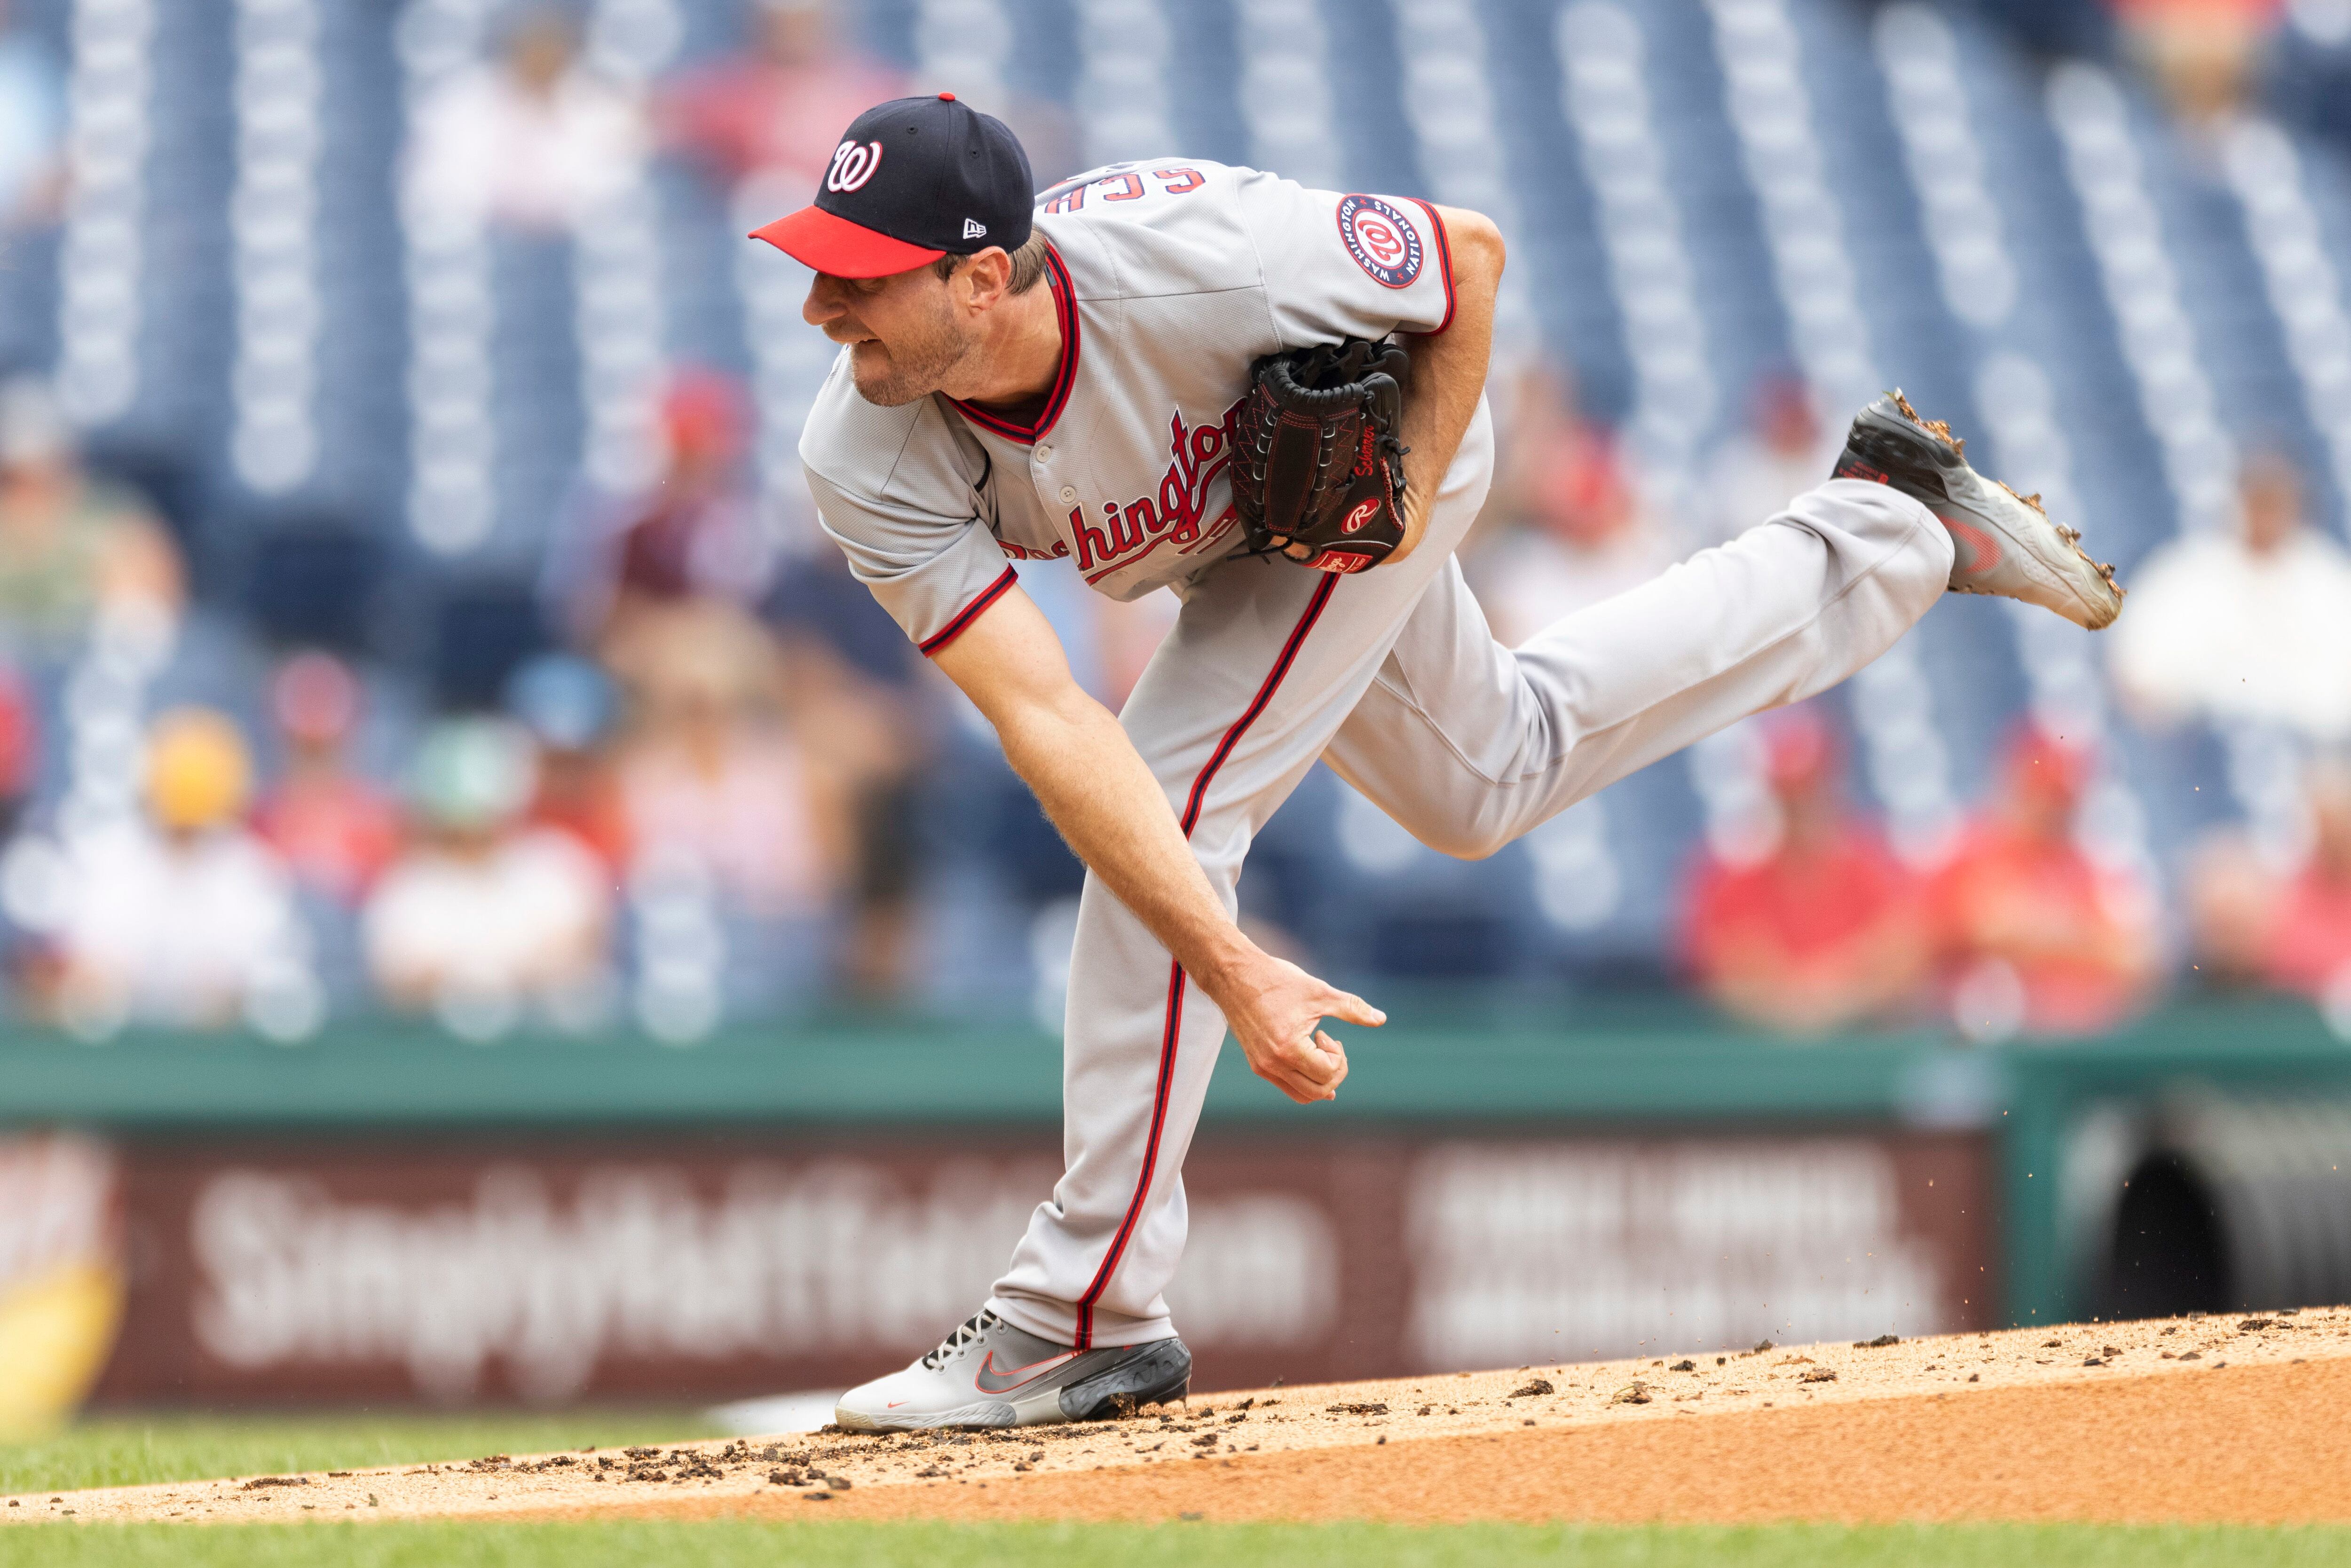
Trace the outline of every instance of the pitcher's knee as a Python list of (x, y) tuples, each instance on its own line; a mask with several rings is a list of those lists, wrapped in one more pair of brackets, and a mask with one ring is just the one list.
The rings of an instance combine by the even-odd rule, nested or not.
[(1833, 479), (1797, 499), (1796, 507), (1802, 510), (1808, 503), (1823, 509), (1823, 521), (1832, 522), (1843, 532), (1875, 548), (1874, 574), (1904, 601), (1915, 601), (1921, 611), (1942, 594), (1948, 585), (1956, 549), (1949, 530), (1923, 502), (1888, 486), (1861, 479)]

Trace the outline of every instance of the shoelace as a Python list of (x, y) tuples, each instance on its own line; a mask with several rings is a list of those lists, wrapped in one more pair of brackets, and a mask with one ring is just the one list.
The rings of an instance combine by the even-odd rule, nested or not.
[(998, 1321), (991, 1312), (984, 1310), (967, 1320), (943, 1341), (940, 1345), (922, 1358), (921, 1364), (927, 1369), (935, 1371), (956, 1351), (996, 1325)]

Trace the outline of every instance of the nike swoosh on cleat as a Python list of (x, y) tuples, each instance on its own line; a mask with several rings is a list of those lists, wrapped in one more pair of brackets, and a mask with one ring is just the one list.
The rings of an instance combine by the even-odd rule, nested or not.
[(976, 1385), (982, 1393), (999, 1394), (1009, 1392), (1032, 1382), (1076, 1358), (1078, 1353), (1071, 1351), (1023, 1367), (998, 1372), (994, 1368), (992, 1349), (975, 1375)]
[(1974, 526), (1945, 516), (1942, 519), (1947, 529), (1967, 552), (1968, 559), (1959, 569), (1962, 574), (1970, 576), (1988, 571), (1998, 566), (2004, 556), (1999, 542), (1988, 533)]
[(894, 1409), (900, 1407), (909, 1402), (905, 1401), (897, 1401), (895, 1402), (885, 1402), (885, 1408)]

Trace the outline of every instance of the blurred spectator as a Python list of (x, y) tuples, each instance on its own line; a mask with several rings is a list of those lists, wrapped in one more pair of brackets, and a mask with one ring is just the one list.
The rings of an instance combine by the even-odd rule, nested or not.
[(2261, 968), (2264, 978), (2278, 988), (2336, 1005), (2351, 1002), (2351, 763), (2334, 758), (2310, 768), (2306, 789), (2312, 830), (2311, 847), (2303, 864), (2280, 890), (2262, 929)]
[(2235, 110), (2246, 99), (2283, 16), (2284, 0), (2106, 0), (2115, 14), (2126, 49), (2157, 83), (2176, 113), (2191, 122), (2210, 123)]
[(65, 88), (61, 66), (28, 30), (16, 23), (7, 0), (0, 0), (0, 246), (11, 230), (47, 224), (53, 216), (64, 171), (59, 154), (65, 123)]
[(501, 63), (475, 67), (458, 76), (421, 108), (414, 125), (408, 176), (412, 214), (473, 223), (495, 222), (526, 230), (553, 232), (575, 227), (631, 183), (645, 156), (645, 131), (633, 99), (580, 63), (575, 28), (560, 8), (544, 5), (524, 11), (507, 27)]
[(546, 587), (573, 640), (582, 646), (599, 648), (628, 678), (637, 664), (658, 659), (666, 627), (676, 615), (730, 610), (739, 614), (761, 601), (775, 576), (775, 548), (741, 482), (747, 414), (739, 387), (716, 372), (688, 370), (674, 375), (661, 402), (660, 421), (666, 454), (665, 470), (643, 493), (614, 501), (598, 497), (567, 519), (570, 537), (548, 553)]
[(2135, 575), (2128, 614), (2116, 623), (2109, 647), (2113, 673), (2126, 702), (2141, 716), (2158, 722), (2192, 716), (2276, 722), (2329, 740), (2351, 735), (2351, 555), (2306, 524), (2297, 469), (2273, 451), (2253, 455), (2243, 466), (2237, 532), (2184, 537), (2158, 551)]
[(34, 835), (18, 837), (38, 781), (41, 756), (38, 708), (34, 694), (15, 669), (0, 664), (0, 1009), (33, 1017), (52, 1009), (60, 970), (54, 945), (45, 939), (42, 918), (47, 894), (63, 880), (61, 876), (24, 875), (26, 866), (57, 868), (53, 848)]
[(13, 636), (53, 651), (78, 639), (99, 607), (137, 601), (175, 613), (183, 597), (177, 549), (153, 514), (134, 494), (84, 475), (65, 422), (43, 382), (22, 377), (0, 387), (0, 623)]
[(1794, 497), (1826, 481), (1840, 450), (1844, 431), (1823, 429), (1816, 414), (1807, 383), (1799, 376), (1782, 371), (1760, 378), (1751, 395), (1749, 428), (1722, 445), (1711, 464), (1708, 488), (1712, 508), (1703, 545), (1721, 544), (1779, 514)]
[(399, 851), (401, 836), (399, 813), (391, 799), (349, 768), (345, 748), (360, 716), (362, 692), (350, 669), (328, 653), (308, 651), (283, 664), (271, 685), (271, 707), (286, 752), (286, 771), (255, 812), (255, 827), (285, 860), (298, 883), (341, 904), (356, 906)]
[(1827, 727), (1813, 709), (1795, 709), (1766, 718), (1767, 777), (1778, 809), (1777, 841), (1758, 859), (1735, 862), (1711, 852), (1700, 862), (1687, 898), (1684, 941), (1692, 970), (1711, 1000), (1736, 1017), (1792, 1034), (1817, 1035), (1868, 1019), (1891, 1018), (1915, 997), (1923, 977), (1928, 951), (1919, 888), (1876, 834), (1850, 819), (1838, 784), (1843, 755)]
[(251, 781), (250, 754), (232, 720), (209, 709), (182, 708), (162, 715), (149, 732), (145, 773), (147, 820), (93, 829), (68, 843), (57, 936), (64, 973), (59, 1011), (77, 1029), (102, 1034), (128, 1018), (186, 1027), (219, 1027), (247, 1012), (265, 1011), (272, 996), (303, 988), (302, 936), (293, 910), (291, 881), (275, 853), (241, 826)]
[(507, 711), (528, 730), (538, 746), (536, 792), (527, 816), (534, 826), (566, 831), (593, 852), (611, 873), (625, 869), (632, 852), (625, 807), (604, 750), (615, 718), (615, 694), (604, 673), (576, 656), (558, 653), (538, 655), (518, 668), (507, 685)]
[(1480, 540), (1474, 580), (1495, 635), (1513, 646), (1561, 617), (1651, 579), (1676, 559), (1672, 543), (1645, 509), (1630, 481), (1613, 434), (1581, 419), (1565, 379), (1541, 367), (1529, 370), (1520, 387), (1512, 443), (1501, 480), (1503, 495), (1488, 511), (1508, 532)]
[(646, 730), (622, 762), (621, 775), (631, 834), (640, 856), (690, 859), (715, 878), (734, 908), (758, 918), (807, 917), (824, 914), (841, 881), (852, 841), (842, 781), (836, 770), (819, 765), (746, 677), (746, 664), (719, 622), (680, 628), (664, 664), (664, 682), (648, 700)]
[(2092, 759), (2080, 747), (2030, 725), (2016, 732), (2002, 761), (1997, 800), (1969, 830), (1931, 888), (1933, 915), (1952, 1015), (1962, 1031), (1980, 1039), (2011, 1034), (2080, 1035), (2115, 1027), (2148, 997), (2158, 958), (2150, 889), (2092, 862), (2073, 839), (2075, 811), (2092, 777)]
[(2199, 988), (2218, 993), (2266, 985), (2266, 950), (2280, 894), (2277, 880), (2245, 832), (2228, 829), (2207, 837), (2190, 854), (2183, 884), (2193, 981)]
[(604, 1004), (611, 898), (608, 877), (589, 852), (567, 833), (528, 827), (522, 819), (534, 789), (531, 742), (514, 725), (494, 718), (445, 720), (428, 734), (414, 762), (412, 800), (422, 838), (382, 878), (364, 911), (364, 939), (371, 970), (386, 1000), (401, 1009), (433, 1012), (453, 1030), (480, 1038), (504, 1032), (534, 1005), (559, 1025), (580, 1028), (597, 1021)]
[(66, 121), (66, 86), (60, 60), (32, 30), (15, 16), (8, 0), (0, 0), (0, 367), (47, 362), (53, 353), (52, 336), (56, 320), (56, 229), (64, 187), (65, 162), (60, 155)]
[(852, 995), (877, 1001), (898, 996), (906, 982), (917, 883), (920, 800), (925, 768), (932, 762), (938, 714), (928, 664), (850, 570), (841, 551), (827, 548), (791, 562), (781, 573), (765, 611), (776, 635), (789, 718), (799, 734), (823, 738), (824, 758), (849, 805), (852, 867), (850, 927), (841, 953), (844, 988)]
[(892, 74), (839, 46), (831, 6), (823, 0), (762, 0), (753, 6), (751, 47), (737, 55), (684, 75), (662, 96), (656, 111), (664, 141), (705, 165), (718, 181), (730, 187), (754, 176), (772, 176), (801, 200), (817, 186), (844, 128), (872, 105), (899, 95), (903, 87)]
[(25, 809), (37, 784), (40, 757), (39, 726), (34, 696), (16, 670), (0, 664), (0, 844), (13, 839), (23, 820)]

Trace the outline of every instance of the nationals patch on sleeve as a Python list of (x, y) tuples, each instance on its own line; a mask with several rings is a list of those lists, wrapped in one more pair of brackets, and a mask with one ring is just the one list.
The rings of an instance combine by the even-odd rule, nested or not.
[(1351, 256), (1367, 275), (1387, 287), (1401, 289), (1412, 284), (1420, 275), (1424, 254), (1422, 241), (1415, 225), (1396, 208), (1374, 196), (1350, 194), (1343, 197), (1335, 212), (1341, 236)]

